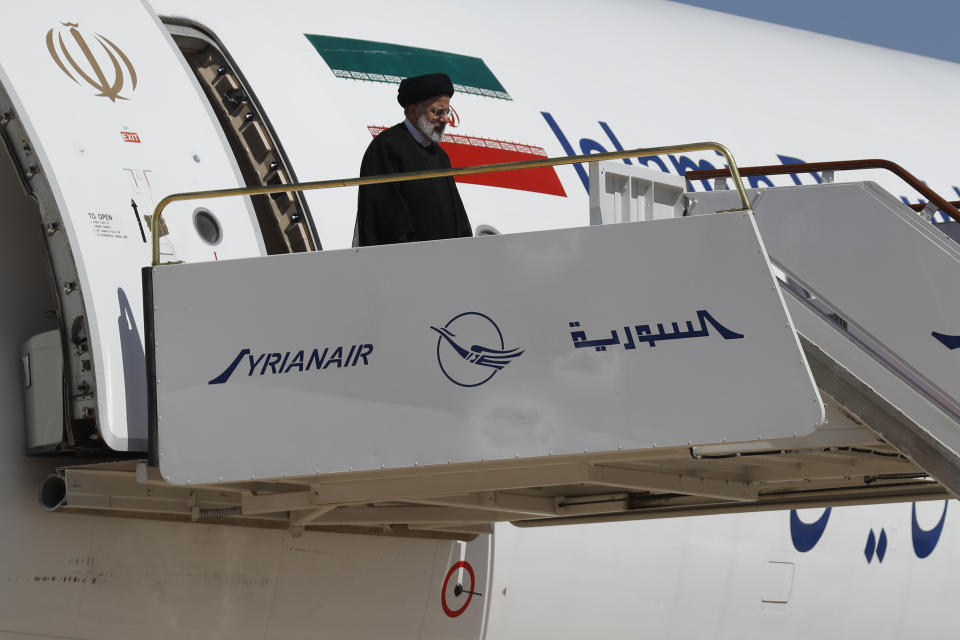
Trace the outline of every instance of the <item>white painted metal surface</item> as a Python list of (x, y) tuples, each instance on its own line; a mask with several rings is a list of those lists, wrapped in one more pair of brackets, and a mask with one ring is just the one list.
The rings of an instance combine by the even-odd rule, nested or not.
[[(210, 264), (163, 266), (153, 270), (160, 467), (167, 480), (179, 484), (471, 461), (633, 449), (808, 434), (823, 421), (823, 410), (748, 213), (743, 213), (345, 251)], [(285, 334), (263, 334), (266, 318), (285, 317)]]
[[(286, 529), (252, 528), (128, 518), (108, 518), (43, 510), (37, 499), (42, 480), (73, 457), (25, 456), (25, 414), (20, 346), (39, 331), (52, 328), (56, 322), (44, 313), (53, 308), (36, 220), (36, 204), (22, 193), (10, 164), (0, 150), (0, 192), (3, 198), (4, 230), (0, 237), (0, 299), (8, 301), (0, 328), (0, 588), (0, 640), (46, 637), (80, 640), (122, 640), (134, 636), (148, 640), (227, 637), (245, 640), (312, 638), (373, 640), (426, 637), (479, 640), (487, 599), (474, 597), (460, 617), (449, 618), (442, 609), (441, 585), (451, 566), (463, 556), (475, 573), (477, 583), (486, 587), (492, 555), (492, 536), (482, 535), (465, 546), (458, 541), (394, 536), (312, 532), (294, 538)], [(462, 608), (465, 598), (454, 598), (450, 605)]]
[[(952, 120), (942, 107), (959, 99), (958, 65), (673, 3), (653, 0), (598, 6), (573, 0), (558, 0), (549, 4), (491, 0), (480, 9), (471, 3), (455, 3), (416, 22), (405, 6), (384, 0), (339, 4), (333, 12), (326, 4), (287, 0), (239, 5), (233, 0), (153, 0), (160, 16), (186, 16), (218, 35), (263, 103), (300, 178), (353, 176), (371, 139), (367, 126), (389, 126), (402, 120), (395, 84), (337, 76), (303, 34), (329, 35), (417, 47), (481, 59), (510, 95), (511, 101), (458, 91), (451, 101), (459, 116), (448, 134), (541, 146), (549, 157), (711, 139), (729, 145), (741, 166), (781, 164), (781, 157), (815, 161), (839, 158), (883, 157), (899, 161), (945, 196), (959, 183), (950, 151), (930, 151), (932, 139), (940, 150), (960, 148), (960, 131), (944, 124)], [(505, 233), (584, 225), (589, 221), (586, 184), (574, 166), (556, 169), (566, 197), (470, 184), (458, 187), (473, 225), (488, 224)], [(307, 196), (325, 249), (350, 247), (353, 239), (356, 191), (312, 192)], [(691, 166), (720, 167), (724, 161), (713, 152), (631, 159), (632, 164), (678, 176)], [(743, 109), (752, 78), (776, 79), (775, 90), (762, 92), (763, 109)], [(739, 59), (750, 61), (740, 82), (709, 67)], [(895, 195), (916, 197), (894, 177), (875, 177)], [(923, 94), (936, 85), (943, 101), (905, 101), (904, 96)], [(685, 80), (697, 83), (696, 100), (675, 87)], [(776, 185), (794, 185), (791, 175), (771, 178)], [(628, 71), (620, 61), (638, 59), (642, 68)], [(798, 174), (795, 179), (814, 184), (810, 174)], [(552, 60), (547, 69), (532, 52)], [(597, 65), (597, 55), (619, 63)], [(279, 72), (278, 61), (288, 66), (298, 72)]]
[[(743, 164), (776, 163), (778, 153), (808, 159), (878, 155), (899, 160), (945, 195), (956, 185), (954, 150), (960, 130), (949, 125), (960, 87), (958, 66), (669, 3), (462, 3), (412, 15), (406, 5), (385, 2), (327, 3), (155, 0), (157, 12), (198, 20), (223, 39), (260, 96), (302, 178), (351, 174), (369, 137), (366, 124), (399, 119), (393, 86), (337, 79), (300, 36), (306, 31), (424, 46), (483, 57), (516, 99), (508, 105), (480, 97), (456, 99), (466, 133), (540, 144), (552, 155), (604, 146), (654, 144), (710, 137), (731, 144)], [(37, 486), (63, 459), (24, 459), (19, 344), (51, 326), (43, 255), (32, 234), (10, 232), (13, 227), (36, 230), (27, 218), (10, 214), (4, 229), (0, 289), (8, 303), (0, 329), (0, 409), (4, 436), (0, 441), (0, 637), (138, 638), (414, 638), (453, 633), (424, 623), (424, 616), (440, 615), (439, 593), (431, 587), (454, 543), (310, 532), (297, 539), (282, 531), (44, 513), (36, 503)], [(497, 526), (493, 588), (484, 596), (491, 615), (487, 638), (571, 637), (852, 638), (952, 638), (960, 624), (952, 590), (960, 551), (954, 529), (958, 502), (917, 504), (916, 530), (935, 531), (942, 512), (947, 526), (933, 555), (921, 559), (914, 553), (910, 504), (835, 509), (819, 546), (803, 554), (791, 544), (788, 512), (537, 529)], [(474, 223), (489, 223), (506, 232), (587, 223), (586, 194), (573, 168), (558, 170), (567, 198), (464, 185), (460, 188)], [(26, 44), (1, 58), (3, 66), (31, 58), (33, 64), (17, 83), (37, 81), (65, 128), (89, 127), (89, 116), (77, 108), (73, 83), (45, 56), (42, 35), (56, 23), (44, 20), (38, 36), (30, 16), (52, 6), (37, 2), (19, 7), (3, 34)], [(353, 229), (352, 193), (336, 199), (312, 195), (327, 247), (348, 247)], [(771, 561), (797, 562), (789, 603), (762, 603), (762, 568)], [(752, 95), (765, 108), (743, 110), (743, 84), (704, 65), (704, 61), (750, 55), (745, 74), (765, 81)], [(597, 65), (587, 47), (619, 60), (643, 58), (643, 82), (624, 81), (624, 65)], [(640, 91), (638, 87), (677, 87), (677, 68), (695, 82), (704, 100), (679, 99), (676, 91)], [(864, 554), (868, 535), (885, 531), (890, 544), (884, 561)], [(143, 117), (153, 126), (179, 110), (174, 102), (160, 98)], [(114, 26), (135, 39), (157, 42), (151, 26), (118, 21)], [(74, 2), (60, 19), (84, 20), (102, 4)], [(106, 155), (88, 170), (99, 185), (117, 168)], [(191, 169), (164, 159), (173, 180), (190, 182)], [(51, 178), (61, 181), (87, 167), (66, 163)], [(664, 169), (675, 173), (686, 157), (663, 158)], [(936, 86), (939, 100), (908, 100)], [(84, 259), (93, 260), (101, 248), (84, 246)], [(549, 113), (558, 125), (555, 133), (538, 113)], [(812, 523), (824, 512), (819, 508), (801, 516)], [(130, 42), (102, 31), (125, 50)], [(3, 183), (5, 199), (20, 189)]]
[(590, 204), (590, 223), (594, 225), (678, 217), (683, 215), (684, 204), (683, 197), (687, 187), (684, 178), (647, 168), (616, 162), (594, 162), (589, 164)]
[[(143, 450), (146, 444), (146, 412), (143, 376), (140, 267), (150, 263), (148, 219), (157, 200), (170, 192), (237, 185), (239, 180), (232, 157), (193, 80), (151, 11), (138, 3), (103, 3), (79, 8), (72, 2), (41, 4), (5, 25), (0, 43), (0, 81), (8, 91), (54, 194), (80, 278), (75, 295), (82, 295), (89, 329), (97, 398), (96, 414), (104, 440), (115, 450)], [(170, 234), (164, 238), (165, 259), (196, 261), (262, 254), (256, 221), (241, 199), (211, 205), (222, 229), (222, 241), (214, 247), (204, 242), (193, 227), (192, 203), (171, 206), (164, 217)], [(56, 99), (51, 99), (50, 87), (56, 87)]]
[[(591, 525), (587, 527), (549, 527), (529, 538), (529, 530), (503, 526), (497, 527), (493, 595), (487, 638), (493, 639), (625, 637), (708, 638), (735, 640), (745, 638), (826, 639), (843, 637), (860, 639), (925, 637), (947, 640), (960, 628), (960, 611), (945, 605), (931, 585), (951, 581), (955, 566), (948, 550), (959, 544), (954, 532), (957, 501), (949, 501), (940, 545), (928, 559), (918, 559), (913, 548), (913, 517), (919, 530), (936, 529), (946, 502), (917, 503), (915, 515), (910, 504), (878, 505), (832, 509), (817, 545), (803, 553), (792, 544), (789, 512)], [(767, 566), (772, 562), (796, 564), (787, 602), (764, 602), (765, 596), (786, 596), (786, 577), (780, 574), (779, 593), (773, 593)], [(876, 541), (882, 532), (887, 541), (883, 560), (866, 552), (871, 533)], [(799, 510), (797, 519), (808, 525), (824, 517), (824, 508)]]
[(33, 336), (22, 345), (21, 352), (27, 442), (26, 447), (31, 451), (50, 449), (60, 444), (63, 430), (63, 402), (50, 401), (63, 394), (63, 368), (62, 347), (59, 330), (52, 330)]
[[(900, 423), (906, 430), (898, 429), (892, 424), (881, 425), (870, 419), (872, 426), (882, 438), (897, 445), (908, 457), (948, 487), (955, 495), (958, 491), (957, 454), (944, 445), (957, 429), (957, 422), (918, 388), (905, 383), (904, 379), (882, 361), (850, 339), (849, 334), (836, 325), (834, 321), (815, 312), (811, 306), (803, 303), (795, 296), (787, 295), (785, 299), (798, 333), (811, 341), (827, 355), (876, 393), (909, 419)], [(932, 449), (928, 446), (931, 441), (942, 443)]]
[[(772, 260), (794, 283), (798, 291), (807, 290), (815, 302), (844, 322), (844, 333), (858, 342), (844, 345), (812, 319), (804, 322), (802, 332), (831, 353), (851, 371), (880, 392), (954, 453), (960, 456), (960, 352), (955, 350), (960, 343), (960, 288), (951, 275), (960, 273), (960, 247), (872, 182), (761, 189), (750, 193), (759, 226)], [(734, 200), (731, 193), (700, 194), (698, 208), (709, 212)], [(864, 345), (876, 355), (864, 352)]]

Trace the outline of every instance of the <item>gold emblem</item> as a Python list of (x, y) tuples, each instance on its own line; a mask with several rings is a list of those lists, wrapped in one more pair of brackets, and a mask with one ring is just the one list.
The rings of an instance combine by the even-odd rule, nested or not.
[[(64, 35), (59, 28), (49, 30), (46, 36), (47, 48), (54, 61), (62, 71), (76, 83), (81, 83), (68, 69), (68, 64), (75, 74), (99, 91), (97, 95), (108, 98), (112, 101), (130, 99), (119, 94), (124, 88), (125, 77), (129, 75), (130, 91), (136, 90), (137, 76), (133, 65), (125, 53), (110, 40), (101, 34), (94, 34), (95, 40), (101, 47), (112, 64), (112, 68), (105, 72), (82, 34), (78, 29), (79, 23), (61, 22), (61, 26), (69, 28), (68, 36), (72, 38), (82, 54), (82, 59), (78, 61), (71, 54), (64, 40)], [(112, 75), (112, 81), (107, 78), (108, 72)]]

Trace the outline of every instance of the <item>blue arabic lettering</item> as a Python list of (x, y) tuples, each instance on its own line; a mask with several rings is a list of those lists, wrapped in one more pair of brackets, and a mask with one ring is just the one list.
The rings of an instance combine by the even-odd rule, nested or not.
[[(658, 342), (673, 340), (705, 337), (709, 336), (708, 323), (725, 340), (744, 338), (744, 335), (731, 330), (722, 325), (706, 310), (697, 310), (697, 316), (700, 326), (699, 330), (694, 329), (693, 321), (685, 321), (686, 331), (681, 331), (678, 322), (671, 322), (672, 331), (665, 331), (662, 323), (657, 324), (657, 333), (653, 333), (649, 325), (635, 325), (636, 341), (628, 326), (623, 327), (627, 342), (623, 343), (624, 350), (631, 350), (636, 348), (636, 342), (646, 342), (651, 347), (655, 347)], [(599, 352), (606, 351), (608, 347), (621, 343), (617, 330), (611, 330), (611, 338), (589, 340), (584, 330), (570, 331), (571, 338), (575, 348), (593, 348)], [(580, 328), (580, 322), (569, 322), (569, 328)]]

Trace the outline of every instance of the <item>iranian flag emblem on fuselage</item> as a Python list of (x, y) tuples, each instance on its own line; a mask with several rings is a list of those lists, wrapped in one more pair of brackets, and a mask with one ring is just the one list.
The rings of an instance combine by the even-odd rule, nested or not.
[[(329, 36), (305, 34), (336, 77), (347, 80), (398, 85), (402, 78), (437, 72), (447, 73), (453, 81), (456, 93), (512, 102), (512, 98), (482, 59), (448, 52), (379, 42)], [(448, 127), (440, 144), (447, 153), (453, 167), (457, 167), (539, 159), (548, 155), (542, 146), (491, 136), (467, 135), (460, 132), (462, 123), (454, 110), (448, 122)], [(520, 171), (491, 173), (456, 177), (457, 182), (523, 190), (552, 195), (566, 196), (553, 166)], [(368, 124), (368, 130), (374, 137), (387, 128), (384, 124)]]

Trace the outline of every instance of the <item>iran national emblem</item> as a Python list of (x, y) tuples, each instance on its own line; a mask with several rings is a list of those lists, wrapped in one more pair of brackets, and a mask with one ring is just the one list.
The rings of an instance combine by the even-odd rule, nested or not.
[(129, 81), (129, 92), (135, 91), (137, 84), (136, 70), (127, 55), (107, 37), (96, 32), (91, 39), (93, 46), (78, 28), (79, 24), (75, 22), (61, 22), (61, 27), (50, 29), (46, 35), (46, 44), (51, 57), (65, 75), (78, 84), (82, 80), (100, 92), (95, 95), (108, 98), (113, 102), (130, 98), (121, 94), (126, 88)]

